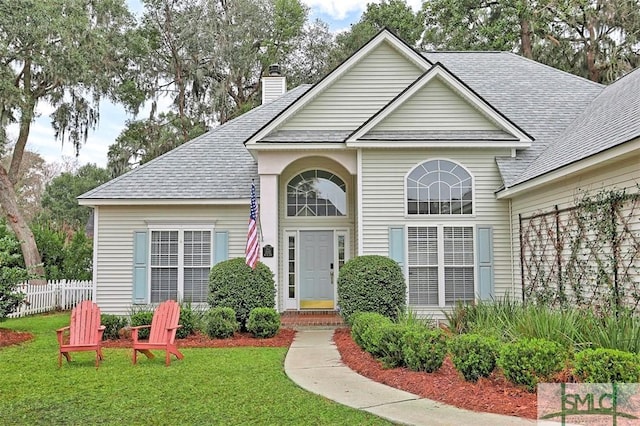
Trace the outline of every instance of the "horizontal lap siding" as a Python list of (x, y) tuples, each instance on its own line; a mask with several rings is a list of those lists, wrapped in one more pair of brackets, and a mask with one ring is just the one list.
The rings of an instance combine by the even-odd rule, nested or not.
[(438, 78), (435, 78), (400, 106), (377, 126), (373, 130), (380, 131), (407, 130), (496, 130), (497, 126)]
[[(526, 217), (539, 213), (551, 211), (556, 204), (560, 209), (576, 205), (585, 194), (595, 195), (604, 189), (626, 190), (627, 193), (634, 193), (639, 191), (638, 186), (640, 182), (640, 155), (636, 155), (624, 160), (594, 168), (569, 178), (564, 178), (535, 190), (526, 192), (513, 198), (513, 217), (514, 243), (517, 255), (516, 259), (518, 270), (516, 277), (519, 290), (521, 285), (519, 249), (520, 251), (519, 234), (519, 214)], [(633, 223), (640, 235), (640, 219), (635, 219)]]
[[(364, 254), (388, 255), (388, 230), (390, 226), (409, 225), (421, 226), (430, 223), (447, 223), (481, 225), (489, 225), (493, 226), (495, 288), (497, 297), (513, 291), (511, 245), (509, 223), (509, 206), (507, 201), (496, 200), (494, 193), (502, 184), (495, 162), (495, 157), (508, 154), (504, 151), (482, 149), (450, 150), (381, 150), (363, 150), (362, 183), (362, 209)], [(459, 163), (468, 169), (474, 178), (475, 191), (474, 206), (474, 217), (458, 218), (451, 216), (431, 219), (427, 216), (418, 218), (405, 216), (405, 175), (417, 165), (430, 159), (448, 159)]]
[(362, 124), (417, 78), (421, 74), (421, 70), (398, 52), (387, 43), (383, 43), (349, 70), (341, 77), (296, 114), (281, 127), (285, 130), (353, 130)]
[(132, 207), (100, 206), (98, 216), (99, 221), (96, 227), (98, 234), (98, 249), (97, 272), (93, 279), (97, 282), (96, 301), (100, 306), (103, 313), (126, 314), (130, 312), (132, 297), (133, 251), (133, 238), (134, 232), (148, 229), (146, 221), (163, 221), (167, 223), (178, 221), (184, 225), (187, 221), (210, 222), (215, 223), (215, 231), (229, 231), (229, 258), (244, 256), (248, 218), (248, 206), (221, 206), (217, 207), (207, 206), (182, 207), (174, 206), (150, 206)]

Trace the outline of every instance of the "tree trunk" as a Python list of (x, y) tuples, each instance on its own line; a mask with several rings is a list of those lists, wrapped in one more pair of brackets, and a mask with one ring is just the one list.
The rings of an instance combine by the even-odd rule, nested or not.
[(16, 199), (16, 195), (5, 169), (0, 166), (0, 205), (10, 227), (11, 227), (19, 241), (27, 270), (31, 273), (44, 277), (44, 270), (34, 237), (20, 210)]
[(520, 24), (521, 26), (521, 52), (524, 57), (531, 59), (533, 59), (532, 46), (532, 33), (530, 23), (527, 19), (522, 19)]

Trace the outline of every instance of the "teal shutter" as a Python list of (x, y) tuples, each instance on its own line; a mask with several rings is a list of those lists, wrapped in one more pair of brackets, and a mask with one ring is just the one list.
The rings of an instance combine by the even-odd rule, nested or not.
[(405, 248), (404, 227), (389, 227), (389, 257), (397, 262), (404, 271), (405, 265)]
[(228, 234), (227, 230), (222, 232), (215, 232), (214, 253), (214, 264), (216, 264), (223, 261), (228, 260), (229, 256), (228, 249)]
[(148, 291), (147, 287), (148, 283), (147, 275), (148, 243), (146, 231), (134, 232), (133, 274), (133, 304), (144, 304), (148, 303)]
[(492, 300), (494, 297), (493, 249), (492, 232), (492, 227), (488, 226), (477, 226), (477, 238), (478, 246), (477, 250), (478, 272), (478, 296), (480, 300)]

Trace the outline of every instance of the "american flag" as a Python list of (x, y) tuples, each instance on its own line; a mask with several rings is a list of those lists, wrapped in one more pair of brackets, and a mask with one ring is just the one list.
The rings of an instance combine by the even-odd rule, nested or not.
[(257, 226), (257, 207), (255, 189), (255, 185), (252, 181), (251, 190), (251, 202), (249, 223), (248, 228), (245, 263), (254, 270), (258, 262), (259, 254), (258, 231)]

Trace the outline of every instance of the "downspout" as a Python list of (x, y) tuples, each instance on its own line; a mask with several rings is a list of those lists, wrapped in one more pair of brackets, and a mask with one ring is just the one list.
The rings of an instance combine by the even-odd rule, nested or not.
[(510, 235), (510, 250), (511, 270), (511, 274), (512, 292), (510, 297), (515, 297), (515, 270), (516, 264), (515, 266), (514, 237), (514, 228), (513, 224), (514, 220), (513, 215), (512, 199), (510, 197), (508, 200), (509, 223)]
[(359, 256), (363, 255), (363, 225), (362, 202), (363, 198), (362, 179), (362, 150), (360, 147), (357, 151), (357, 175), (356, 179), (357, 189), (357, 222), (358, 220), (357, 228), (358, 232), (357, 245), (357, 255)]
[(99, 210), (97, 206), (94, 206), (93, 225), (93, 255), (92, 278), (92, 301), (97, 303), (96, 297), (97, 289), (97, 275), (98, 255), (99, 233), (98, 229), (99, 217)]

